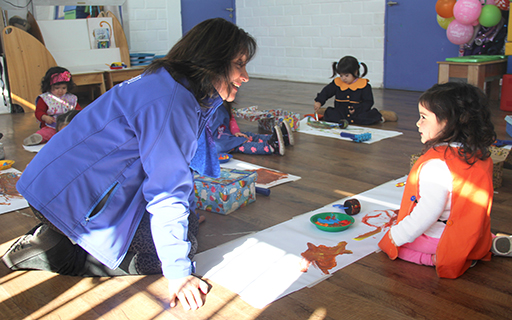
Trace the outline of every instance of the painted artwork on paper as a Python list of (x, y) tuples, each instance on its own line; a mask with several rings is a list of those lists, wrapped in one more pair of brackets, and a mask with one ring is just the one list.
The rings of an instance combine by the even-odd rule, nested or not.
[(337, 255), (348, 254), (352, 254), (353, 252), (346, 249), (347, 241), (340, 241), (336, 246), (330, 247), (323, 245), (316, 246), (311, 243), (307, 243), (308, 248), (305, 252), (301, 253), (302, 257), (303, 257), (300, 264), (302, 272), (306, 272), (309, 268), (310, 264), (312, 264), (319, 269), (325, 274), (330, 274), (329, 270), (337, 266), (336, 259)]
[(354, 240), (363, 240), (367, 238), (371, 237), (379, 233), (384, 230), (388, 229), (395, 224), (398, 214), (398, 210), (385, 209), (387, 210), (375, 210), (367, 214), (362, 218), (361, 222), (366, 225), (375, 229), (366, 233), (360, 235), (354, 238)]
[(16, 188), (16, 185), (22, 173), (15, 169), (11, 168), (6, 170), (2, 170), (0, 173), (0, 214), (28, 207), (28, 203), (21, 194), (19, 194)]

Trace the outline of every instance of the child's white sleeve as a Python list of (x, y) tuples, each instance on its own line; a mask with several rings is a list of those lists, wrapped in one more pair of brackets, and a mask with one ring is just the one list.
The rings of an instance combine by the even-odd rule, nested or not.
[(430, 228), (441, 216), (450, 204), (449, 199), (452, 189), (453, 180), (449, 169), (445, 162), (439, 159), (435, 159), (429, 161), (423, 165), (419, 175), (419, 200), (412, 212), (397, 225), (391, 228), (391, 234), (394, 241), (397, 246), (412, 242)]

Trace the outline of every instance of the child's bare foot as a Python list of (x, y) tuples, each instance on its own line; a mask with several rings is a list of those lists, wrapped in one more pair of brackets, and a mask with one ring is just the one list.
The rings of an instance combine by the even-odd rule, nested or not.
[(204, 215), (199, 215), (199, 220), (198, 218), (199, 224), (203, 223), (206, 219)]

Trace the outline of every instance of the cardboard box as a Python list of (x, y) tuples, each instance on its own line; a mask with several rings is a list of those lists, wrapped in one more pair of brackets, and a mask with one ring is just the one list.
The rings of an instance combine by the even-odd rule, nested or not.
[(195, 174), (194, 179), (194, 186), (196, 198), (196, 208), (221, 214), (229, 214), (237, 209), (255, 201), (256, 199), (255, 184), (257, 176), (257, 172), (232, 169), (221, 168), (221, 174), (219, 178), (213, 178), (202, 176)]
[[(510, 150), (497, 147), (491, 145), (490, 151), (491, 153), (491, 157), (493, 161), (493, 184), (494, 190), (502, 186), (503, 166), (504, 162), (512, 158), (512, 155), (510, 155)], [(418, 159), (421, 154), (412, 154), (410, 162), (410, 166), (411, 168)]]

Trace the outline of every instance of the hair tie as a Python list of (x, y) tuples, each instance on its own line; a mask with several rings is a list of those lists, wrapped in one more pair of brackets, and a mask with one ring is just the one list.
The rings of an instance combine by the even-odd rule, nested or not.
[(65, 72), (53, 74), (51, 77), (50, 84), (51, 85), (52, 85), (56, 83), (65, 82), (69, 82), (71, 79), (71, 75), (69, 71), (63, 71)]

